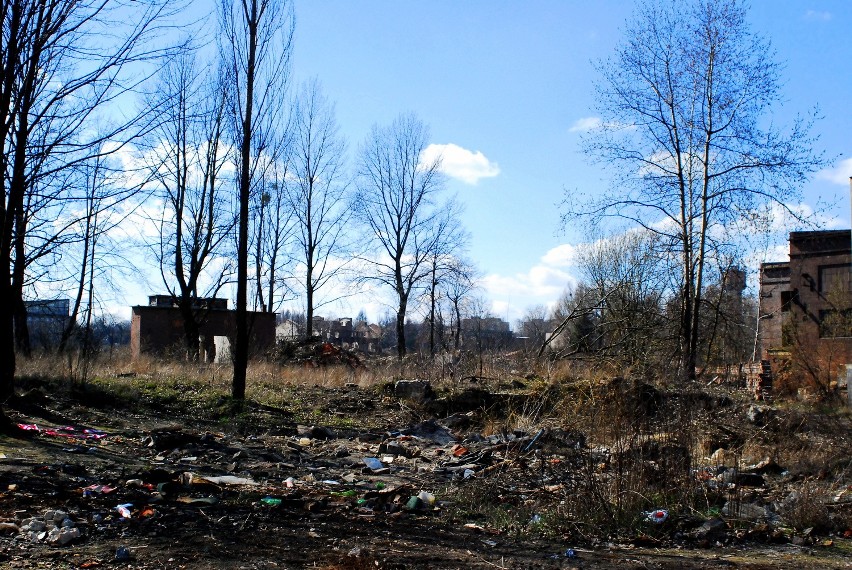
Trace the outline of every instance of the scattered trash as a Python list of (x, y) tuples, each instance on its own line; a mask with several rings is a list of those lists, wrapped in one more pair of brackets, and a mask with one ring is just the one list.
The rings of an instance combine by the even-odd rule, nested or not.
[(425, 491), (421, 491), (418, 496), (418, 499), (425, 505), (429, 507), (434, 506), (436, 499), (434, 495), (430, 493)]
[(132, 554), (129, 548), (125, 546), (120, 546), (116, 549), (115, 556), (115, 561), (119, 562), (123, 562), (131, 560)]
[(282, 499), (278, 498), (274, 498), (268, 496), (261, 499), (261, 503), (262, 503), (269, 506), (280, 506), (282, 503)]
[(578, 556), (577, 552), (573, 549), (570, 549), (570, 548), (565, 551), (564, 556), (569, 559), (576, 559), (579, 557)]
[(407, 502), (405, 506), (406, 510), (416, 510), (422, 508), (422, 501), (416, 496), (411, 496)]
[(128, 503), (124, 504), (121, 504), (115, 507), (115, 509), (123, 519), (131, 519), (131, 513), (130, 508), (133, 507), (132, 503)]
[(260, 484), (250, 478), (231, 476), (206, 476), (197, 478), (199, 482), (207, 482), (219, 485), (235, 485), (256, 486)]
[(375, 471), (383, 468), (384, 466), (382, 462), (378, 458), (370, 457), (366, 457), (362, 460), (368, 468)]
[(90, 497), (99, 495), (112, 493), (116, 489), (107, 485), (96, 485), (91, 485), (82, 489), (82, 495), (85, 497)]
[(541, 437), (545, 430), (543, 428), (538, 431), (538, 432), (530, 441), (524, 448), (523, 450), (525, 453), (531, 450), (540, 437)]
[(644, 513), (646, 521), (656, 524), (662, 524), (668, 519), (669, 515), (668, 511), (664, 509), (660, 509), (656, 510), (650, 511)]

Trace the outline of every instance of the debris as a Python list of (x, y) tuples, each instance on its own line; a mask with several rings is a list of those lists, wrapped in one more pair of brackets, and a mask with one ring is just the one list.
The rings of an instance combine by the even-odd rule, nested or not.
[(99, 495), (112, 493), (116, 489), (107, 485), (101, 485), (93, 484), (82, 489), (82, 495), (85, 497), (90, 497)]
[(436, 500), (435, 496), (430, 493), (425, 491), (421, 491), (418, 496), (419, 500), (425, 505), (429, 507), (433, 506)]
[(658, 510), (649, 511), (644, 513), (646, 521), (656, 524), (662, 524), (668, 519), (669, 515), (668, 511), (664, 509), (656, 509)]
[(206, 476), (196, 478), (200, 482), (207, 482), (219, 485), (235, 485), (256, 486), (260, 484), (249, 478), (232, 476), (228, 475), (226, 476)]
[(119, 546), (116, 550), (115, 557), (115, 561), (120, 562), (124, 562), (128, 561), (132, 559), (132, 554), (129, 548), (125, 546)]
[(435, 419), (431, 419), (404, 430), (402, 430), (402, 434), (414, 436), (423, 439), (432, 441), (440, 445), (445, 445), (457, 441), (456, 437), (447, 427), (440, 425)]
[(382, 462), (378, 458), (370, 457), (364, 457), (363, 460), (364, 464), (370, 469), (375, 471), (383, 468), (384, 466)]
[(569, 559), (576, 559), (579, 557), (578, 556), (577, 552), (573, 549), (570, 549), (570, 548), (565, 551), (564, 556)]
[(765, 427), (775, 416), (775, 411), (771, 408), (767, 406), (750, 405), (746, 413), (746, 416), (749, 422), (759, 427)]

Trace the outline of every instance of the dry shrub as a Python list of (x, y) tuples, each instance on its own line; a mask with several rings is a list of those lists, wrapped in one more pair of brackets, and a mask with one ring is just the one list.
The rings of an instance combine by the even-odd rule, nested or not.
[(777, 369), (774, 375), (773, 394), (777, 396), (802, 398), (817, 401), (829, 401), (837, 399), (837, 381), (841, 374), (845, 374), (845, 360), (828, 339), (817, 339), (802, 333), (796, 320), (792, 320), (785, 328), (785, 337), (789, 339), (790, 347), (787, 356), (773, 359), (773, 366)]
[[(588, 442), (588, 448), (566, 482), (565, 498), (559, 508), (560, 521), (581, 535), (595, 526), (595, 533), (635, 527), (643, 524), (644, 511), (665, 507), (674, 510), (707, 509), (708, 498), (699, 492), (699, 484), (691, 473), (694, 452), (699, 441), (700, 425), (694, 414), (695, 407), (688, 397), (669, 398), (649, 382), (627, 376), (608, 377), (599, 371), (578, 366), (557, 369), (563, 375), (564, 391), (562, 423), (585, 434)], [(572, 372), (580, 374), (573, 377), (567, 376)]]
[(778, 513), (787, 524), (797, 529), (813, 528), (817, 532), (832, 530), (832, 521), (827, 506), (831, 503), (832, 495), (829, 488), (811, 479), (805, 479), (798, 489), (779, 504)]

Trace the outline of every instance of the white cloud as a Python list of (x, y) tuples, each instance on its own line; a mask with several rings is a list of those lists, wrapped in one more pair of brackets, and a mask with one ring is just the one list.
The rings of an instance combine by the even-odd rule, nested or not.
[(805, 14), (805, 19), (815, 21), (827, 21), (831, 20), (833, 16), (831, 12), (825, 11), (807, 10)]
[(835, 167), (823, 169), (816, 173), (816, 178), (820, 180), (826, 180), (832, 183), (840, 185), (848, 185), (850, 177), (852, 177), (852, 158), (848, 158), (839, 162)]
[(441, 161), (440, 170), (447, 175), (460, 180), (468, 184), (474, 185), (478, 183), (479, 179), (497, 176), (500, 172), (499, 166), (490, 160), (480, 151), (471, 151), (457, 145), (451, 144), (431, 144), (423, 152), (420, 159), (421, 163), (425, 162), (429, 163), (437, 159)]
[(567, 287), (576, 285), (578, 279), (570, 272), (576, 247), (570, 244), (562, 244), (551, 249), (544, 254), (538, 263), (525, 272), (510, 275), (490, 274), (483, 278), (482, 286), (488, 297), (492, 299), (492, 311), (505, 319), (508, 314), (510, 321), (520, 319), (529, 307), (540, 305), (553, 306)]
[(556, 267), (564, 267), (573, 265), (577, 250), (577, 247), (571, 244), (566, 243), (558, 246), (546, 252), (542, 259), (545, 264)]
[(589, 132), (601, 128), (603, 125), (603, 120), (599, 117), (584, 117), (579, 119), (569, 128), (569, 132)]

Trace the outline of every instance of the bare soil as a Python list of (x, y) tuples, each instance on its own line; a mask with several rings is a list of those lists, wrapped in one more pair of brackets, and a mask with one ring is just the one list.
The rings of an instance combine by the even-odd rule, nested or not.
[[(131, 402), (102, 389), (70, 390), (42, 385), (6, 406), (14, 422), (39, 428), (0, 440), (0, 524), (0, 566), (9, 568), (262, 569), (273, 568), (434, 569), (479, 568), (680, 568), (807, 569), (852, 567), (852, 543), (838, 528), (773, 530), (759, 524), (743, 526), (727, 520), (721, 533), (708, 540), (695, 537), (703, 520), (672, 513), (669, 521), (620, 536), (598, 536), (544, 523), (548, 512), (559, 504), (559, 481), (567, 477), (572, 451), (587, 445), (555, 427), (498, 433), (487, 429), (475, 402), (435, 408), (406, 404), (379, 388), (299, 386), (299, 409), (250, 403), (229, 421), (167, 401)], [(63, 546), (22, 528), (27, 520), (59, 509), (79, 535)], [(807, 436), (815, 445), (849, 437), (848, 415), (821, 428), (820, 410), (795, 417), (811, 423)], [(804, 481), (785, 472), (766, 476), (767, 485), (782, 496)], [(725, 434), (757, 429), (742, 421), (742, 411), (726, 410)], [(307, 425), (305, 410), (311, 410), (315, 418), (333, 418), (332, 425)], [(369, 467), (364, 458), (383, 461), (379, 470)], [(841, 494), (837, 508), (843, 508), (849, 494)]]

